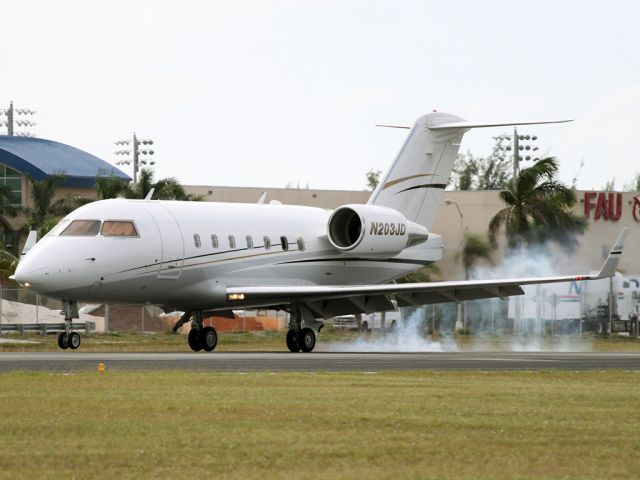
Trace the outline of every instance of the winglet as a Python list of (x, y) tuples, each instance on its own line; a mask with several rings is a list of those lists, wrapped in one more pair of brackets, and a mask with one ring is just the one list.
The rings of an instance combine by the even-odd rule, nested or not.
[(37, 236), (38, 232), (35, 230), (31, 230), (29, 233), (20, 256), (20, 259), (25, 256), (32, 247), (36, 244), (37, 240)]
[(614, 275), (618, 265), (623, 249), (625, 240), (629, 231), (628, 227), (623, 229), (614, 246), (610, 252), (603, 266), (597, 276), (593, 277), (593, 279), (598, 279), (610, 277)]

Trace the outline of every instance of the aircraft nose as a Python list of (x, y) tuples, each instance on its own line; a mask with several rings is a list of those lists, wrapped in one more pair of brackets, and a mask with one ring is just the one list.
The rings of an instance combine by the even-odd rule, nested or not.
[(30, 260), (29, 258), (23, 258), (19, 263), (13, 276), (14, 279), (19, 283), (26, 286), (30, 286), (43, 283), (48, 270), (47, 265), (39, 264)]

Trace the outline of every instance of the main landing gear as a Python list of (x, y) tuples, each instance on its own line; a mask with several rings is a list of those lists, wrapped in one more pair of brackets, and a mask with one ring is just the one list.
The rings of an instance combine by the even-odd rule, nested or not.
[(203, 327), (203, 315), (200, 310), (193, 315), (192, 323), (192, 327), (188, 335), (188, 342), (191, 349), (196, 352), (203, 350), (209, 352), (214, 350), (217, 345), (217, 332), (213, 327), (209, 326)]
[(286, 344), (290, 352), (299, 352), (301, 351), (307, 353), (313, 351), (316, 343), (316, 336), (314, 330), (308, 327), (302, 328), (302, 315), (300, 310), (296, 305), (292, 305), (291, 310), (289, 328), (286, 337)]
[(77, 349), (81, 343), (81, 338), (79, 333), (71, 330), (72, 328), (72, 322), (74, 318), (79, 318), (78, 305), (77, 301), (63, 301), (63, 307), (60, 315), (64, 315), (65, 330), (58, 335), (58, 346), (62, 349)]

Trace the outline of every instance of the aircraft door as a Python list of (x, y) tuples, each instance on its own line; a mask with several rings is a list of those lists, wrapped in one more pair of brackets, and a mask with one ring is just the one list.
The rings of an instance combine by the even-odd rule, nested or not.
[(172, 214), (166, 207), (159, 203), (153, 202), (144, 205), (151, 215), (157, 227), (161, 239), (162, 257), (161, 264), (158, 273), (158, 278), (163, 279), (177, 279), (181, 276), (184, 259), (184, 244), (181, 230), (175, 218)]

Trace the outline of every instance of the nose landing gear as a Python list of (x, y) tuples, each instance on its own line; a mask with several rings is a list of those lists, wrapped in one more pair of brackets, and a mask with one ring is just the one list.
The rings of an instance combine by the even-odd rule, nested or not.
[(77, 301), (63, 301), (63, 307), (60, 315), (64, 315), (65, 330), (59, 334), (57, 339), (58, 345), (61, 349), (70, 349), (74, 350), (80, 347), (81, 339), (79, 332), (71, 331), (73, 318), (79, 318), (78, 305)]

